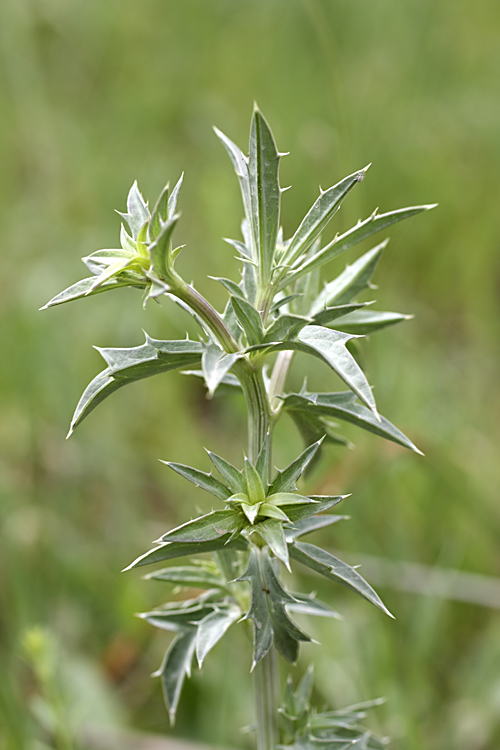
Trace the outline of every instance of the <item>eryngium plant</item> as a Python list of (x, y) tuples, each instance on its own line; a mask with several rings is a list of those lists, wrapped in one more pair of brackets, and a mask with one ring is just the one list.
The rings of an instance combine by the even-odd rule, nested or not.
[[(270, 127), (257, 108), (252, 117), (248, 158), (219, 129), (215, 131), (228, 153), (239, 181), (244, 209), (241, 240), (229, 240), (242, 262), (241, 281), (219, 279), (230, 295), (222, 315), (178, 274), (174, 264), (181, 249), (173, 243), (181, 178), (171, 192), (167, 184), (151, 211), (135, 183), (129, 193), (118, 249), (102, 249), (83, 259), (91, 274), (53, 298), (46, 307), (131, 285), (143, 291), (143, 300), (167, 298), (180, 304), (200, 325), (200, 340), (163, 341), (148, 337), (141, 347), (99, 349), (107, 367), (88, 385), (76, 409), (69, 433), (105, 398), (126, 384), (178, 368), (203, 377), (210, 395), (221, 385), (242, 391), (248, 408), (248, 448), (243, 467), (235, 467), (219, 455), (209, 452), (216, 476), (182, 464), (166, 462), (167, 466), (217, 499), (216, 509), (163, 534), (152, 549), (133, 562), (127, 569), (189, 557), (194, 559), (157, 570), (146, 577), (187, 589), (203, 590), (202, 595), (169, 602), (141, 616), (152, 625), (175, 634), (159, 670), (170, 718), (174, 719), (182, 686), (195, 658), (200, 667), (209, 652), (234, 623), (253, 624), (253, 668), (255, 678), (258, 750), (269, 750), (279, 743), (293, 747), (379, 748), (381, 743), (360, 725), (365, 706), (318, 714), (310, 708), (311, 672), (306, 673), (295, 692), (289, 681), (280, 710), (277, 653), (292, 665), (297, 660), (300, 642), (311, 639), (293, 620), (294, 613), (336, 617), (336, 612), (311, 594), (286, 590), (279, 569), (297, 563), (351, 589), (390, 616), (379, 596), (355, 569), (302, 537), (344, 518), (330, 512), (344, 497), (300, 494), (296, 483), (326, 442), (347, 443), (334, 430), (334, 421), (346, 421), (417, 452), (412, 442), (377, 411), (370, 384), (347, 345), (355, 339), (407, 319), (408, 315), (376, 311), (357, 298), (368, 289), (387, 240), (370, 249), (333, 280), (320, 287), (320, 268), (364, 239), (433, 206), (420, 206), (373, 214), (323, 245), (320, 236), (349, 192), (366, 177), (365, 167), (321, 193), (290, 239), (285, 239), (280, 224), (279, 154)], [(296, 350), (326, 363), (344, 382), (348, 390), (334, 393), (286, 392), (286, 377)], [(286, 469), (273, 471), (271, 458), (273, 427), (285, 411), (291, 416), (305, 440), (305, 450)]]

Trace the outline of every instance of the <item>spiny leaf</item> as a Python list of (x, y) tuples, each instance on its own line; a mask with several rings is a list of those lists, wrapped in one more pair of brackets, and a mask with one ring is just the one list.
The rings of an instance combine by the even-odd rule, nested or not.
[(381, 243), (364, 254), (351, 265), (347, 265), (344, 271), (336, 278), (325, 286), (321, 293), (317, 296), (312, 305), (309, 314), (313, 316), (322, 313), (328, 306), (333, 304), (337, 306), (349, 303), (371, 286), (371, 280), (384, 250), (388, 243), (388, 239)]
[(308, 595), (293, 593), (293, 596), (296, 601), (287, 605), (287, 611), (298, 614), (326, 617), (336, 619), (341, 619), (341, 616), (334, 610), (326, 604), (315, 598), (315, 595)]
[(91, 273), (98, 277), (101, 275), (104, 270), (118, 261), (125, 260), (133, 260), (137, 254), (135, 250), (113, 249), (102, 249), (82, 258), (83, 261)]
[(279, 161), (280, 157), (270, 127), (259, 110), (255, 107), (251, 125), (248, 167), (251, 205), (251, 214), (250, 219), (254, 236), (256, 240), (257, 256), (259, 267), (260, 284), (263, 288), (269, 283), (274, 256), (279, 225), (280, 203), (280, 190), (278, 178)]
[(311, 319), (300, 316), (285, 314), (279, 316), (269, 327), (266, 331), (264, 336), (263, 343), (269, 343), (282, 341), (295, 338), (299, 331), (311, 322)]
[(341, 520), (347, 519), (348, 516), (324, 514), (299, 520), (289, 526), (285, 526), (285, 534), (288, 542), (290, 542), (299, 537), (328, 526)]
[(300, 542), (295, 542), (289, 545), (290, 556), (294, 559), (331, 580), (335, 580), (359, 594), (372, 603), (391, 617), (394, 617), (387, 609), (377, 594), (355, 569), (345, 563), (324, 550), (311, 544)]
[(301, 223), (290, 242), (283, 262), (291, 264), (305, 254), (314, 241), (321, 233), (339, 208), (343, 199), (357, 182), (361, 182), (365, 177), (368, 167), (354, 173), (332, 187), (322, 192)]
[(240, 618), (242, 613), (239, 607), (233, 604), (217, 609), (199, 622), (196, 643), (196, 653), (199, 666), (201, 667), (206, 656), (209, 652), (223, 636), (230, 626)]
[(192, 366), (200, 362), (202, 349), (201, 344), (187, 340), (183, 341), (160, 341), (152, 339), (146, 336), (146, 343), (141, 346), (127, 349), (117, 348), (98, 348), (99, 353), (103, 356), (109, 367), (96, 376), (86, 388), (77, 406), (72, 420), (68, 437), (90, 412), (106, 398), (119, 388), (126, 384), (175, 369)]
[(287, 286), (303, 275), (319, 267), (373, 234), (395, 223), (435, 207), (436, 204), (405, 208), (382, 214), (375, 213), (367, 219), (336, 238), (319, 251), (316, 255), (309, 259), (287, 277), (286, 281), (282, 283), (281, 288)]
[(336, 505), (348, 496), (311, 496), (308, 503), (301, 505), (287, 506), (287, 514), (293, 524), (300, 520), (316, 515)]
[(94, 288), (95, 276), (90, 277), (80, 280), (55, 296), (39, 309), (42, 310), (67, 302), (83, 298), (114, 289), (130, 286), (141, 289), (147, 287), (147, 282), (135, 273), (134, 275), (126, 278), (113, 278), (98, 288)]
[(214, 280), (218, 281), (229, 291), (231, 295), (244, 299), (244, 293), (242, 289), (232, 280), (221, 277), (208, 277)]
[(159, 542), (191, 542), (200, 543), (213, 540), (242, 529), (246, 525), (241, 513), (232, 510), (215, 511), (185, 523), (165, 534), (160, 538)]
[(204, 348), (202, 358), (202, 369), (209, 394), (211, 397), (217, 388), (239, 357), (239, 353), (226, 353), (212, 341), (210, 341)]
[(137, 239), (140, 231), (145, 223), (149, 221), (149, 210), (138, 188), (136, 180), (129, 192), (127, 200), (127, 213), (118, 212), (127, 222), (132, 232), (133, 238)]
[(335, 328), (349, 333), (367, 335), (374, 332), (412, 318), (414, 316), (390, 312), (382, 312), (371, 310), (357, 310), (337, 319)]
[(312, 322), (317, 325), (327, 326), (336, 320), (345, 316), (350, 313), (365, 307), (371, 303), (354, 303), (347, 305), (341, 305), (329, 307), (326, 307), (318, 313), (315, 314), (312, 318)]
[(357, 403), (355, 394), (348, 392), (317, 394), (312, 393), (296, 394), (288, 394), (284, 399), (284, 409), (292, 413), (302, 411), (350, 422), (368, 431), (399, 444), (417, 453), (421, 454), (417, 447), (406, 436), (384, 417), (380, 417), (380, 422), (375, 418), (371, 410)]
[(160, 461), (179, 474), (190, 481), (197, 486), (216, 496), (220, 500), (224, 501), (232, 495), (231, 491), (222, 483), (210, 474), (203, 472), (192, 467), (177, 463), (165, 461)]
[(167, 219), (172, 219), (176, 213), (177, 204), (179, 195), (180, 189), (183, 183), (184, 173), (182, 173), (178, 181), (174, 187), (168, 200), (167, 209)]
[(297, 459), (296, 459), (287, 467), (283, 470), (279, 471), (271, 484), (269, 490), (269, 495), (275, 494), (279, 492), (294, 492), (296, 489), (296, 482), (313, 458), (320, 446), (321, 442), (320, 440), (304, 450)]
[(241, 471), (237, 470), (234, 466), (221, 457), (209, 451), (207, 451), (209, 457), (212, 462), (226, 483), (233, 493), (241, 493), (246, 494), (247, 490), (246, 481)]
[(231, 535), (227, 534), (211, 541), (200, 543), (168, 542), (157, 546), (140, 556), (124, 569), (124, 572), (134, 568), (181, 557), (207, 553), (211, 552), (231, 550), (245, 551), (249, 548), (247, 543), (240, 535), (232, 540)]
[(159, 233), (153, 243), (149, 245), (148, 250), (150, 255), (152, 267), (154, 271), (160, 279), (168, 280), (170, 276), (170, 267), (171, 261), (169, 257), (170, 253), (172, 235), (179, 218), (178, 214), (170, 218), (165, 223), (161, 222), (161, 228)]
[(184, 680), (186, 676), (190, 677), (192, 659), (194, 654), (196, 643), (196, 630), (181, 632), (175, 639), (168, 650), (163, 663), (158, 673), (161, 679), (165, 703), (169, 712), (170, 722), (172, 726), (175, 721), (175, 716)]
[(169, 184), (167, 183), (162, 190), (156, 203), (150, 219), (148, 233), (149, 231), (149, 241), (152, 242), (157, 238), (161, 231), (162, 223), (165, 223), (167, 219), (167, 203), (169, 195)]
[(273, 553), (287, 568), (291, 573), (289, 561), (288, 549), (282, 524), (279, 520), (272, 519), (260, 522), (255, 528), (255, 531), (258, 531)]
[(238, 297), (231, 297), (232, 305), (239, 322), (244, 331), (250, 346), (259, 344), (263, 340), (264, 332), (260, 315), (254, 307), (245, 300)]
[(198, 588), (207, 588), (220, 587), (224, 586), (224, 582), (221, 576), (214, 570), (207, 569), (207, 567), (199, 565), (193, 565), (191, 566), (169, 567), (147, 574), (144, 579), (150, 579), (168, 582), (173, 584)]
[(259, 474), (253, 464), (245, 458), (244, 469), (244, 475), (246, 480), (248, 491), (248, 496), (251, 503), (256, 503), (263, 502), (265, 498), (265, 493), (263, 483)]

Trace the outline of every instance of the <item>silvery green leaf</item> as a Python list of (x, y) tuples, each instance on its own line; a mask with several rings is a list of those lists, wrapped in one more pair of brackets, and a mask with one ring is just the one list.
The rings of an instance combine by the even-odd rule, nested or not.
[(293, 524), (300, 520), (323, 512), (338, 504), (342, 500), (347, 496), (310, 496), (309, 501), (314, 501), (301, 505), (287, 506), (287, 514)]
[(169, 712), (170, 722), (172, 726), (175, 721), (175, 716), (184, 680), (186, 676), (190, 677), (191, 666), (196, 644), (196, 630), (184, 632), (178, 635), (173, 642), (168, 650), (163, 663), (158, 673), (161, 679), (165, 703)]
[(105, 284), (112, 278), (117, 277), (122, 273), (136, 264), (135, 258), (126, 257), (122, 257), (104, 268), (99, 275), (95, 277), (91, 289), (87, 294), (88, 294)]
[[(233, 164), (237, 176), (239, 180), (246, 219), (248, 224), (251, 226), (252, 218), (252, 203), (250, 191), (250, 186), (248, 166), (248, 159), (234, 143), (218, 129), (214, 128), (216, 134), (222, 142)], [(257, 262), (257, 251), (255, 243), (255, 239), (252, 232), (249, 233), (251, 257)]]
[(321, 191), (320, 195), (299, 226), (289, 244), (285, 258), (283, 262), (291, 264), (306, 253), (317, 237), (318, 237), (340, 207), (342, 201), (355, 184), (362, 181), (367, 173), (367, 167), (345, 178), (340, 182), (324, 191)]
[(226, 326), (237, 343), (239, 342), (243, 333), (243, 330), (240, 324), (232, 303), (232, 298), (231, 296), (226, 305), (222, 318), (223, 321)]
[(277, 578), (270, 560), (265, 550), (252, 547), (246, 571), (239, 580), (249, 582), (251, 586), (252, 596), (250, 608), (245, 619), (251, 619), (254, 624), (254, 643), (253, 668), (266, 654), (274, 641), (278, 650), (284, 658), (290, 661), (295, 661), (298, 655), (298, 641), (310, 640), (290, 619), (286, 612), (285, 606), (295, 600), (282, 588)]
[(246, 525), (245, 521), (240, 512), (232, 510), (218, 510), (210, 513), (185, 523), (165, 534), (157, 541), (162, 542), (201, 542), (210, 541), (242, 529)]
[(268, 519), (255, 526), (255, 531), (258, 531), (273, 553), (287, 568), (290, 572), (288, 549), (283, 528), (281, 521), (274, 519)]
[(371, 410), (357, 403), (355, 394), (350, 392), (317, 394), (312, 393), (298, 394), (289, 394), (284, 399), (284, 409), (290, 412), (307, 411), (315, 414), (350, 422), (368, 431), (399, 444), (417, 453), (421, 454), (417, 447), (406, 436), (384, 417), (380, 417), (380, 422), (375, 418)]
[(335, 320), (343, 317), (347, 314), (365, 307), (370, 303), (352, 303), (354, 304), (338, 305), (339, 306), (325, 307), (324, 309), (312, 316), (312, 322), (317, 325), (327, 326)]
[(313, 316), (323, 311), (326, 307), (335, 303), (336, 306), (349, 303), (353, 300), (362, 292), (371, 287), (371, 280), (384, 250), (388, 243), (387, 239), (364, 254), (351, 265), (347, 265), (344, 271), (336, 278), (332, 282), (328, 283), (314, 301), (309, 314)]
[(346, 334), (319, 326), (310, 325), (303, 329), (299, 334), (299, 340), (308, 347), (313, 354), (329, 365), (348, 386), (372, 411), (378, 417), (377, 410), (370, 386), (363, 372), (354, 358), (346, 348), (345, 344), (354, 336), (350, 334)]
[(232, 246), (240, 254), (241, 258), (251, 259), (252, 257), (250, 250), (245, 243), (239, 240), (228, 238), (223, 238), (225, 242)]
[(175, 216), (180, 189), (182, 185), (183, 181), (184, 173), (182, 173), (178, 181), (174, 187), (168, 200), (167, 209), (167, 219), (171, 220)]
[(259, 313), (250, 303), (238, 297), (231, 297), (232, 305), (239, 322), (244, 331), (250, 346), (260, 344), (264, 336), (262, 321)]
[(235, 604), (231, 604), (217, 609), (200, 621), (198, 628), (196, 644), (196, 653), (199, 666), (201, 667), (206, 656), (209, 652), (223, 636), (230, 626), (240, 618), (242, 613), (239, 607)]
[(280, 492), (293, 492), (297, 489), (296, 484), (297, 481), (315, 455), (322, 441), (318, 441), (304, 450), (297, 459), (296, 459), (287, 467), (283, 470), (277, 472), (276, 476), (271, 484), (269, 488), (269, 496)]
[(349, 333), (366, 335), (403, 321), (411, 319), (414, 316), (390, 312), (382, 312), (370, 310), (357, 310), (337, 319), (335, 327), (341, 330)]
[(249, 504), (245, 502), (240, 502), (240, 507), (243, 512), (251, 525), (253, 525), (259, 513), (261, 507), (261, 503)]
[(290, 542), (297, 538), (317, 530), (331, 525), (341, 520), (346, 520), (348, 516), (324, 514), (302, 519), (295, 522), (289, 526), (285, 526), (285, 533), (287, 541)]
[(283, 297), (274, 302), (270, 309), (270, 314), (275, 313), (282, 307), (291, 303), (294, 299), (300, 298), (301, 294), (299, 293), (288, 295)]
[(156, 610), (140, 614), (139, 617), (155, 627), (164, 630), (172, 632), (178, 632), (184, 630), (191, 630), (196, 627), (199, 622), (214, 611), (215, 605), (208, 600), (212, 599), (214, 595), (220, 596), (220, 592), (213, 590), (209, 590), (194, 599), (185, 600), (180, 602), (170, 602)]
[(374, 213), (367, 219), (341, 235), (335, 238), (311, 258), (307, 259), (302, 265), (286, 277), (286, 281), (282, 283), (281, 288), (287, 286), (302, 276), (319, 267), (373, 234), (395, 223), (435, 207), (435, 205), (426, 205), (396, 210), (383, 214)]
[(127, 222), (132, 232), (133, 238), (137, 239), (140, 231), (145, 223), (149, 221), (149, 210), (138, 188), (136, 180), (129, 192), (127, 200), (127, 213), (118, 212)]
[(192, 482), (196, 486), (201, 488), (214, 495), (219, 499), (223, 501), (227, 500), (233, 493), (221, 482), (211, 475), (194, 468), (182, 464), (165, 461), (161, 461), (182, 476)]
[(255, 107), (251, 125), (249, 149), (248, 168), (251, 206), (251, 213), (248, 218), (256, 241), (257, 258), (259, 269), (259, 281), (262, 287), (266, 287), (270, 280), (279, 225), (280, 207), (280, 189), (278, 175), (280, 155), (277, 150), (273, 135), (265, 119), (259, 110)]
[(229, 291), (231, 295), (236, 296), (234, 297), (244, 298), (244, 293), (242, 289), (233, 281), (229, 279), (221, 277), (208, 277), (214, 280), (218, 281)]
[(177, 585), (196, 588), (211, 588), (224, 587), (224, 581), (216, 569), (210, 569), (206, 566), (200, 565), (193, 565), (189, 566), (170, 567), (155, 571), (146, 575), (144, 578), (168, 582)]
[(126, 571), (138, 567), (181, 557), (207, 553), (211, 552), (233, 550), (244, 551), (248, 549), (248, 545), (241, 535), (231, 540), (231, 535), (228, 534), (208, 542), (198, 543), (168, 542), (157, 546), (140, 556), (124, 569)]
[(315, 595), (309, 595), (299, 594), (294, 592), (293, 596), (296, 601), (287, 606), (287, 611), (291, 613), (316, 616), (327, 617), (335, 619), (341, 619), (341, 616), (334, 610), (326, 604), (315, 598)]
[(111, 265), (121, 260), (131, 260), (136, 256), (136, 252), (122, 249), (102, 249), (82, 258), (89, 271), (96, 276), (98, 276)]
[(246, 480), (248, 496), (251, 503), (263, 502), (265, 498), (265, 493), (263, 483), (259, 474), (253, 464), (245, 457), (244, 468), (244, 475)]
[(119, 388), (129, 383), (172, 370), (196, 364), (201, 360), (201, 344), (187, 340), (181, 341), (159, 341), (146, 337), (146, 343), (141, 346), (127, 349), (117, 348), (98, 348), (99, 352), (110, 366), (94, 378), (85, 390), (76, 408), (70, 427), (69, 436), (90, 412), (106, 398)]
[(179, 214), (173, 216), (166, 221), (161, 223), (161, 228), (159, 233), (155, 239), (148, 247), (149, 254), (151, 259), (152, 268), (160, 279), (168, 279), (170, 274), (169, 269), (169, 255), (171, 247), (171, 239), (176, 225), (179, 218)]
[(155, 206), (150, 218), (148, 231), (149, 235), (149, 242), (153, 242), (157, 238), (161, 231), (161, 225), (167, 221), (167, 203), (169, 196), (169, 184), (167, 183), (162, 190), (155, 205)]
[(281, 508), (270, 503), (265, 502), (261, 504), (258, 512), (259, 516), (264, 517), (273, 518), (277, 519), (281, 521), (290, 522), (289, 518), (281, 509)]
[(266, 331), (264, 336), (263, 343), (267, 343), (280, 342), (288, 339), (292, 339), (296, 337), (300, 330), (310, 323), (311, 319), (290, 314), (283, 314), (276, 318)]
[(211, 396), (227, 374), (240, 355), (237, 353), (230, 354), (225, 352), (211, 340), (204, 348), (202, 358), (202, 368), (209, 395)]
[(246, 481), (242, 473), (231, 464), (221, 457), (207, 450), (210, 459), (230, 489), (232, 493), (247, 493), (247, 488)]
[[(289, 413), (297, 427), (304, 441), (305, 445), (309, 445), (315, 441), (324, 438), (325, 443), (334, 444), (338, 444), (349, 447), (351, 443), (343, 437), (337, 434), (326, 420), (312, 412), (294, 410), (290, 410)], [(323, 450), (322, 446), (306, 470), (306, 474), (311, 470), (319, 459)]]
[(98, 288), (94, 288), (95, 276), (90, 277), (80, 280), (55, 296), (39, 309), (42, 310), (67, 302), (114, 289), (130, 286), (138, 288), (144, 288), (148, 284), (138, 275), (131, 275), (127, 278), (113, 278)]
[(266, 499), (267, 503), (270, 503), (278, 507), (284, 506), (295, 505), (314, 502), (309, 499), (311, 498), (295, 493), (287, 492), (277, 492), (279, 493), (269, 494)]
[[(233, 393), (237, 390), (241, 390), (241, 386), (238, 380), (235, 376), (230, 373), (228, 373), (222, 380), (216, 393), (218, 394), (222, 391), (229, 394)], [(189, 375), (204, 379), (204, 375), (202, 370), (186, 370), (181, 374)]]
[(295, 542), (289, 545), (289, 553), (292, 558), (328, 578), (336, 581), (356, 592), (379, 608), (391, 617), (394, 617), (387, 609), (377, 594), (355, 569), (332, 555), (328, 552), (308, 543)]
[[(314, 670), (313, 665), (310, 665), (301, 679), (295, 692), (294, 699), (295, 707), (298, 713), (300, 714), (306, 711), (310, 708), (314, 677)], [(300, 594), (301, 599), (303, 598)]]

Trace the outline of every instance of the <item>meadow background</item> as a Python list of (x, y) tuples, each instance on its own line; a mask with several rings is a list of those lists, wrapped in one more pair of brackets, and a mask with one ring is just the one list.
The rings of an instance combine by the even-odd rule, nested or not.
[[(373, 211), (439, 201), (440, 208), (390, 230), (391, 241), (376, 276), (378, 308), (415, 313), (415, 320), (380, 333), (363, 345), (363, 355), (381, 412), (406, 432), (427, 455), (422, 459), (371, 435), (345, 429), (357, 449), (329, 448), (309, 481), (313, 490), (351, 492), (349, 522), (323, 534), (323, 542), (355, 559), (356, 552), (498, 576), (500, 551), (499, 373), (500, 4), (495, 0), (329, 0), (2, 0), (0, 7), (0, 353), (0, 664), (0, 747), (4, 750), (42, 748), (43, 697), (22, 646), (27, 630), (38, 625), (52, 642), (72, 723), (170, 734), (158, 682), (148, 677), (160, 661), (167, 638), (132, 615), (162, 601), (161, 585), (119, 572), (160, 533), (211, 503), (156, 461), (163, 458), (209, 468), (202, 445), (237, 461), (244, 436), (243, 404), (205, 400), (202, 384), (177, 372), (137, 384), (114, 395), (65, 442), (69, 419), (82, 390), (102, 365), (92, 346), (134, 346), (143, 342), (142, 328), (156, 338), (183, 338), (188, 319), (172, 305), (141, 307), (140, 294), (131, 289), (37, 313), (48, 298), (86, 274), (79, 258), (101, 247), (115, 247), (127, 191), (135, 178), (150, 199), (185, 169), (178, 240), (188, 243), (180, 261), (183, 272), (220, 307), (225, 293), (205, 275), (237, 277), (237, 263), (221, 236), (239, 237), (240, 197), (231, 165), (210, 127), (215, 124), (245, 147), (254, 98), (270, 121), (280, 149), (292, 154), (282, 161), (281, 184), (294, 186), (283, 198), (283, 224), (289, 236), (319, 190), (373, 161), (367, 179), (345, 200), (335, 231)], [(312, 623), (322, 647), (304, 646), (301, 665), (316, 661), (318, 700), (338, 705), (384, 695), (388, 702), (376, 710), (372, 722), (404, 750), (495, 750), (500, 744), (500, 610), (377, 587), (398, 620), (393, 622), (348, 592), (303, 578), (343, 612), (344, 622)], [(248, 646), (236, 628), (188, 683), (174, 734), (226, 747), (249, 747), (250, 740), (238, 730), (252, 720)], [(277, 438), (276, 463), (290, 460), (300, 445), (291, 423), (283, 423)], [(328, 373), (317, 370), (310, 384), (328, 390)], [(363, 247), (337, 262), (337, 270), (360, 254)]]

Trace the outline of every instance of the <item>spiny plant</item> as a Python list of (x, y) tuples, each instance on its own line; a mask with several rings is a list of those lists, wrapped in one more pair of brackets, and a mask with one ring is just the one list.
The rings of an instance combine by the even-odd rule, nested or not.
[[(359, 724), (368, 705), (317, 713), (311, 706), (312, 673), (308, 671), (294, 690), (289, 680), (280, 709), (277, 654), (292, 664), (297, 661), (300, 642), (312, 640), (292, 619), (295, 613), (332, 617), (338, 614), (311, 594), (288, 591), (280, 576), (281, 564), (290, 571), (292, 561), (351, 589), (390, 616), (379, 596), (354, 568), (301, 537), (339, 521), (345, 516), (328, 513), (344, 497), (299, 494), (296, 482), (317, 457), (324, 443), (347, 443), (337, 432), (334, 421), (346, 421), (419, 453), (414, 444), (377, 411), (370, 384), (350, 348), (356, 339), (407, 319), (408, 315), (374, 311), (368, 302), (355, 301), (371, 287), (371, 280), (388, 240), (370, 249), (330, 282), (320, 286), (320, 268), (365, 239), (395, 223), (433, 207), (426, 205), (373, 214), (323, 245), (320, 236), (350, 191), (365, 178), (367, 167), (322, 191), (290, 239), (285, 240), (280, 224), (279, 154), (272, 132), (261, 112), (255, 107), (251, 124), (248, 158), (227, 136), (215, 129), (232, 162), (239, 181), (244, 209), (241, 240), (229, 240), (242, 262), (241, 280), (218, 279), (230, 295), (222, 315), (178, 273), (174, 264), (182, 248), (173, 244), (173, 234), (180, 217), (177, 206), (182, 176), (171, 192), (166, 185), (151, 212), (135, 183), (130, 190), (120, 236), (121, 248), (100, 250), (83, 259), (91, 274), (53, 298), (46, 307), (129, 286), (143, 290), (143, 300), (166, 298), (180, 304), (200, 325), (200, 341), (150, 339), (138, 347), (98, 349), (107, 365), (87, 387), (76, 408), (69, 433), (103, 400), (124, 385), (178, 368), (204, 378), (210, 396), (221, 386), (242, 391), (248, 408), (248, 450), (240, 469), (212, 451), (208, 454), (218, 476), (179, 463), (163, 462), (190, 482), (217, 497), (220, 507), (165, 533), (153, 546), (126, 569), (201, 555), (185, 564), (156, 569), (146, 577), (203, 593), (189, 598), (175, 599), (141, 616), (150, 624), (175, 634), (159, 670), (166, 704), (173, 722), (185, 676), (189, 674), (195, 656), (200, 668), (208, 653), (233, 623), (253, 624), (253, 662), (258, 750), (269, 750), (279, 744), (301, 748), (382, 748), (380, 741)], [(285, 392), (287, 375), (295, 352), (307, 354), (327, 364), (346, 384), (348, 391), (327, 393)], [(284, 470), (273, 470), (271, 458), (273, 427), (284, 412), (290, 415), (305, 440), (305, 450)], [(273, 361), (270, 377), (266, 367)]]

